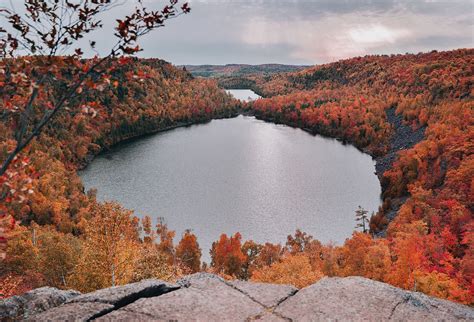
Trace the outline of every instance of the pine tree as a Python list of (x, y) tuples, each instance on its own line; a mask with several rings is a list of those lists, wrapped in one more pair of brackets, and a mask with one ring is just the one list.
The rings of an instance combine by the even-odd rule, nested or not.
[(358, 208), (355, 213), (356, 213), (356, 222), (358, 222), (355, 228), (362, 228), (362, 232), (365, 233), (369, 232), (368, 231), (368, 228), (367, 230), (369, 220), (368, 219), (368, 211), (363, 208), (360, 206), (358, 206)]

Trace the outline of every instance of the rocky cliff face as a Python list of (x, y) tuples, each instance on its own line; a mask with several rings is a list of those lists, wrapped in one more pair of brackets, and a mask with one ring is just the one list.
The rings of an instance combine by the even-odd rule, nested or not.
[(393, 320), (432, 321), (453, 321), (457, 320), (474, 321), (474, 310), (469, 307), (434, 298), (418, 293), (404, 291), (382, 283), (358, 277), (340, 278), (325, 278), (312, 286), (299, 290), (290, 286), (236, 281), (226, 281), (214, 275), (199, 273), (184, 278), (174, 285), (157, 280), (148, 280), (133, 284), (105, 289), (84, 295), (71, 291), (61, 291), (50, 288), (43, 288), (18, 296), (0, 302), (0, 319), (7, 320), (22, 319), (32, 321), (87, 321), (91, 320), (106, 321), (161, 321), (165, 320), (188, 321), (251, 321), (255, 320), (272, 321), (347, 320), (357, 320), (384, 321)]

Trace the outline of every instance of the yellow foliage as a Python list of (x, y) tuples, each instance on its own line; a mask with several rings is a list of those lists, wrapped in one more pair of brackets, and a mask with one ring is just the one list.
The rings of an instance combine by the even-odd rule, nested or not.
[(463, 290), (456, 281), (445, 274), (434, 271), (429, 273), (422, 271), (417, 271), (414, 273), (414, 277), (416, 284), (416, 290), (435, 297), (443, 298), (459, 302), (466, 304), (472, 304), (472, 297), (467, 290)]
[(83, 252), (80, 260), (74, 271), (71, 282), (76, 289), (84, 292), (117, 285), (121, 285), (129, 283), (133, 277), (133, 272), (136, 262), (139, 258), (139, 243), (137, 227), (134, 223), (132, 212), (124, 209), (116, 203), (105, 203), (96, 205), (92, 210), (93, 217), (85, 223), (85, 239), (83, 245)]
[(252, 276), (252, 281), (259, 282), (282, 284), (288, 284), (300, 288), (310, 285), (314, 283), (323, 277), (322, 273), (318, 271), (313, 271), (308, 257), (301, 255), (288, 255), (280, 262), (275, 263), (268, 267), (264, 267), (255, 271)]

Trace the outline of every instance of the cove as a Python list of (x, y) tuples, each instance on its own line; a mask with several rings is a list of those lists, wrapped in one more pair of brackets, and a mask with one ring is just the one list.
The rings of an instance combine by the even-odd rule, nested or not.
[(375, 174), (375, 163), (370, 156), (361, 152), (351, 145), (344, 145), (336, 140), (311, 135), (299, 129), (263, 122), (252, 117), (241, 116), (231, 119), (214, 120), (210, 123), (175, 129), (118, 145), (109, 151), (100, 155), (80, 174), (86, 189), (97, 188), (99, 200), (116, 200), (126, 208), (135, 210), (137, 216), (149, 215), (153, 218), (163, 217), (170, 229), (176, 230), (178, 242), (183, 231), (189, 228), (197, 235), (205, 261), (209, 261), (209, 250), (213, 242), (223, 233), (232, 234), (239, 231), (245, 240), (251, 239), (260, 243), (266, 242), (285, 243), (287, 235), (299, 228), (323, 242), (334, 242), (339, 245), (352, 234), (355, 226), (354, 213), (359, 205), (370, 211), (376, 211), (380, 204), (381, 186)]

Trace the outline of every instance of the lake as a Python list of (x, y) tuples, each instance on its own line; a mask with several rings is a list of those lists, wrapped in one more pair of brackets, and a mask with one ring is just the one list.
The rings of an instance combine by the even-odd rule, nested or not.
[(246, 101), (246, 102), (255, 100), (261, 97), (251, 90), (247, 89), (231, 89), (225, 91), (230, 94), (236, 98), (242, 101)]
[(370, 211), (376, 211), (380, 204), (381, 186), (375, 174), (375, 164), (370, 156), (349, 145), (344, 145), (336, 140), (311, 135), (299, 129), (263, 122), (252, 117), (240, 116), (232, 119), (214, 120), (210, 123), (175, 129), (116, 146), (111, 151), (99, 155), (85, 170), (80, 172), (86, 189), (97, 188), (99, 200), (116, 200), (127, 208), (135, 210), (137, 216), (149, 215), (154, 218), (163, 217), (170, 228), (177, 231), (176, 244), (186, 229), (191, 229), (197, 236), (203, 252), (203, 260), (209, 261), (209, 250), (213, 241), (217, 240), (221, 233), (233, 234), (240, 231), (244, 240), (251, 239), (257, 242), (285, 242), (287, 234), (292, 234), (298, 227), (323, 242), (332, 241), (340, 245), (353, 232), (355, 224), (354, 213), (359, 205)]

